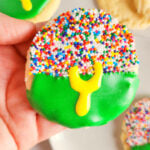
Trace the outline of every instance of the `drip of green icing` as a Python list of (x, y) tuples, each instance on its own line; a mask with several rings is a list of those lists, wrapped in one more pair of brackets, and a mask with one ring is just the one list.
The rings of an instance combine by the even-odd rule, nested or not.
[(150, 144), (144, 144), (146, 145), (135, 146), (130, 149), (132, 150), (150, 150)]
[(12, 17), (20, 19), (29, 19), (34, 17), (39, 14), (39, 13), (42, 9), (47, 3), (47, 2), (51, 0), (31, 0), (32, 4), (32, 6), (33, 6), (31, 11), (27, 11), (23, 9), (22, 5), (21, 0), (0, 0), (0, 12), (1, 12)]
[[(139, 80), (137, 75), (133, 73), (108, 73), (103, 75), (102, 81), (101, 88), (91, 94), (91, 105), (90, 110), (86, 116), (80, 117), (76, 114), (75, 109), (76, 103), (79, 97), (79, 93), (73, 90), (70, 85), (68, 77), (54, 77), (43, 74), (35, 74), (30, 91), (27, 90), (27, 96), (32, 107), (38, 112), (49, 120), (53, 121), (68, 127), (73, 128), (77, 128), (87, 126), (96, 126), (104, 124), (114, 119), (119, 116), (122, 112), (128, 108), (134, 98), (137, 89), (139, 84)], [(82, 79), (87, 80), (92, 76), (86, 75), (81, 75)]]

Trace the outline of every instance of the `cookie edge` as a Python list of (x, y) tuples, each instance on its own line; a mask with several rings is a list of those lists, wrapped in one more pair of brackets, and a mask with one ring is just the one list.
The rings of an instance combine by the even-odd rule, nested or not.
[(61, 2), (61, 0), (50, 0), (50, 2), (48, 2), (41, 12), (33, 18), (31, 19), (26, 19), (29, 21), (34, 23), (48, 21), (53, 15), (59, 7), (59, 6)]

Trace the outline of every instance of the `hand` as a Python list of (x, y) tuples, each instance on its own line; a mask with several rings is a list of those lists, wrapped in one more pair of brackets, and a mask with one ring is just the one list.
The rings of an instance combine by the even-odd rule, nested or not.
[(64, 127), (48, 121), (41, 116), (36, 113), (31, 107), (26, 97), (26, 92), (24, 80), (25, 65), (26, 59), (26, 53), (30, 44), (31, 39), (33, 38), (36, 32), (36, 26), (30, 22), (14, 19), (5, 15), (0, 13), (0, 150), (27, 150), (34, 145), (43, 140), (57, 133), (64, 129)]

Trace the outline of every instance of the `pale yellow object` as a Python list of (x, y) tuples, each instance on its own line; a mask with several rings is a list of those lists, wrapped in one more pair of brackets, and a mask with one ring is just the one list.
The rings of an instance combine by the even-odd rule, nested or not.
[(32, 23), (43, 22), (48, 21), (52, 16), (58, 8), (60, 4), (61, 0), (50, 0), (43, 9), (40, 13), (33, 18), (31, 19), (26, 19), (29, 21), (34, 22)]
[(123, 150), (131, 150), (130, 146), (128, 145), (126, 141), (127, 139), (127, 133), (124, 121), (122, 127), (122, 129), (121, 139), (123, 146)]
[(25, 72), (25, 81), (26, 89), (29, 90), (31, 89), (33, 78), (33, 74), (29, 74), (30, 70), (29, 72), (30, 68), (30, 48), (27, 53), (27, 60), (26, 65), (25, 69), (26, 67)]
[[(99, 8), (103, 9), (107, 12), (109, 12), (112, 16), (117, 18), (118, 19), (120, 23), (127, 25), (128, 28), (133, 29), (144, 29), (150, 26), (150, 19), (149, 15), (150, 11), (149, 12), (150, 6), (150, 0), (97, 0), (97, 1)], [(142, 3), (142, 7), (141, 5)]]
[(144, 15), (146, 15), (144, 16), (148, 18), (146, 19), (150, 19), (149, 16), (150, 18), (150, 0), (134, 0), (134, 4), (136, 8), (138, 13)]
[(81, 79), (79, 74), (78, 67), (76, 66), (70, 68), (69, 71), (69, 79), (71, 87), (76, 91), (78, 91), (80, 93), (79, 98), (76, 105), (76, 112), (79, 116), (83, 116), (87, 114), (89, 111), (91, 103), (90, 97), (92, 93), (100, 88), (101, 84), (101, 82), (103, 71), (101, 63), (97, 62), (96, 61), (93, 67), (95, 72), (92, 78), (87, 81)]
[(32, 8), (32, 4), (31, 0), (21, 0), (22, 6), (26, 11), (30, 11)]

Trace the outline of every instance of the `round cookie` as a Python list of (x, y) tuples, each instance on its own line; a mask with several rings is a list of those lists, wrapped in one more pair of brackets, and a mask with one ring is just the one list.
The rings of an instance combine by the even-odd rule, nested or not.
[(148, 0), (96, 0), (99, 8), (104, 9), (105, 11), (110, 13), (120, 21), (120, 23), (127, 25), (130, 29), (144, 29), (150, 26), (150, 1)]
[(125, 116), (124, 122), (123, 123), (122, 140), (124, 148), (124, 150), (150, 150), (150, 99), (146, 98), (143, 99), (133, 105), (127, 112)]
[(0, 12), (1, 12), (12, 17), (19, 19), (27, 20), (31, 21), (35, 23), (37, 22), (41, 22), (49, 20), (50, 18), (54, 13), (57, 9), (60, 3), (60, 0), (0, 0)]
[(77, 128), (87, 126), (96, 126), (105, 124), (119, 116), (122, 112), (128, 108), (134, 98), (137, 89), (139, 84), (138, 71), (138, 66), (139, 62), (136, 53), (133, 36), (124, 25), (118, 24), (117, 20), (113, 18), (108, 14), (101, 10), (93, 9), (86, 9), (80, 8), (60, 14), (61, 15), (47, 23), (37, 34), (34, 39), (28, 52), (25, 80), (26, 81), (27, 95), (30, 103), (34, 109), (49, 120), (56, 122), (71, 128)]

